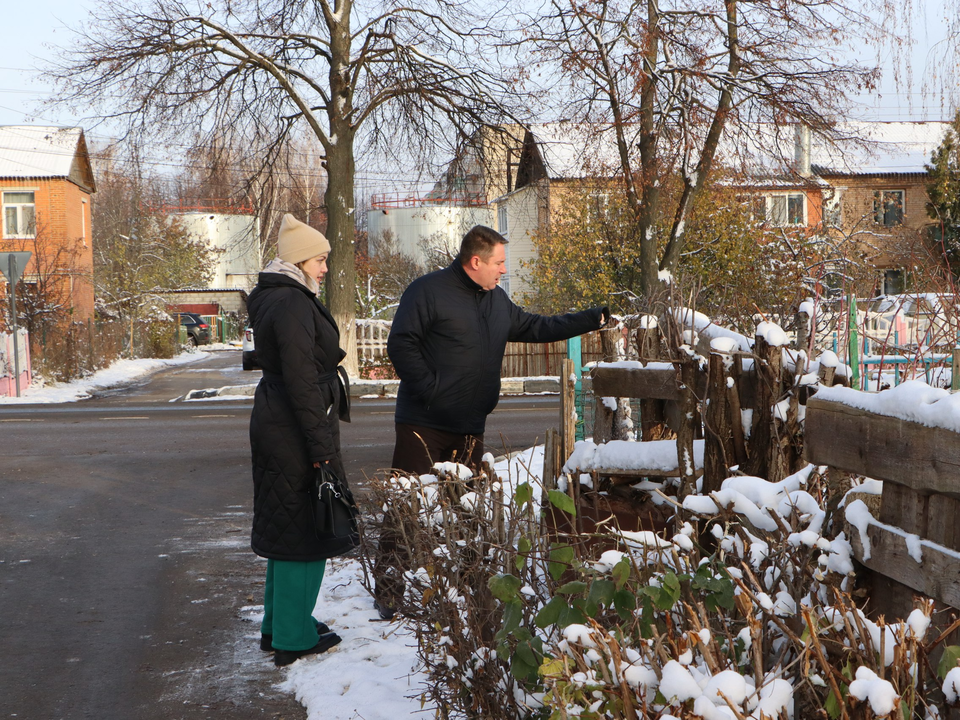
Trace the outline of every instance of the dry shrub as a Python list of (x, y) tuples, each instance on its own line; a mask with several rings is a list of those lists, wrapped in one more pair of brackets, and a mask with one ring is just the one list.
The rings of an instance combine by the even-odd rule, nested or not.
[(448, 464), (421, 478), (374, 479), (375, 502), (393, 516), (409, 554), (405, 598), (399, 609), (415, 631), (428, 684), (420, 697), (441, 718), (776, 718), (871, 718), (885, 716), (888, 702), (897, 717), (941, 717), (946, 709), (937, 674), (926, 658), (943, 638), (925, 639), (932, 604), (922, 601), (907, 623), (872, 622), (858, 606), (845, 534), (830, 532), (825, 481), (810, 467), (771, 487), (774, 497), (757, 512), (740, 513), (731, 495), (697, 496), (683, 507), (655, 490), (653, 496), (674, 508), (673, 535), (616, 530), (588, 536), (561, 534), (545, 516), (573, 511), (571, 498), (558, 490), (545, 492), (530, 478), (499, 479), (487, 464), (479, 478), (468, 477), (461, 466)]
[(33, 372), (51, 382), (67, 382), (90, 375), (108, 366), (122, 356), (132, 357), (173, 358), (180, 350), (176, 324), (168, 320), (151, 320), (135, 323), (132, 327), (128, 322), (114, 321), (105, 322), (95, 321), (68, 323), (47, 327), (30, 335)]

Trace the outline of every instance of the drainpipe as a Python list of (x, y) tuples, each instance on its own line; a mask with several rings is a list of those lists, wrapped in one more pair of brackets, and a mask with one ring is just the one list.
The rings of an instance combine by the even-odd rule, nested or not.
[(795, 165), (798, 173), (803, 177), (810, 177), (812, 173), (811, 168), (811, 139), (810, 128), (803, 124), (798, 124), (795, 129)]

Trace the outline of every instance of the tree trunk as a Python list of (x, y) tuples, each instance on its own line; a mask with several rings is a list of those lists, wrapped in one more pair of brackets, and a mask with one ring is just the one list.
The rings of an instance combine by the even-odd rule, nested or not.
[(355, 299), (356, 276), (354, 251), (355, 247), (353, 157), (352, 138), (341, 138), (339, 143), (333, 146), (327, 156), (327, 167), (329, 179), (325, 196), (328, 222), (327, 230), (332, 249), (328, 261), (328, 273), (325, 281), (328, 308), (336, 321), (340, 330), (342, 348), (348, 353), (343, 361), (349, 375), (355, 378), (359, 375), (355, 321), (356, 314)]
[(343, 19), (339, 22), (329, 21), (331, 62), (329, 76), (331, 94), (327, 108), (330, 135), (325, 147), (327, 156), (326, 167), (328, 179), (325, 200), (328, 219), (328, 234), (332, 249), (328, 261), (328, 274), (326, 278), (327, 304), (340, 329), (342, 347), (347, 353), (342, 363), (350, 376), (356, 378), (359, 374), (355, 321), (356, 317), (355, 218), (354, 177), (355, 168), (354, 145), (355, 128), (351, 124), (353, 93), (349, 75), (351, 44), (349, 21), (351, 2), (342, 7)]

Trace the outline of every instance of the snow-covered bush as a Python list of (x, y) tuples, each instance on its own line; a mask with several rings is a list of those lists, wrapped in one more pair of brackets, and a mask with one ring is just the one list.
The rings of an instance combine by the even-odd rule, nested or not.
[(380, 504), (403, 517), (404, 541), (409, 551), (406, 594), (401, 611), (417, 632), (420, 654), (431, 682), (422, 697), (442, 718), (653, 718), (666, 719), (798, 718), (936, 717), (960, 682), (943, 684), (931, 673), (924, 645), (931, 607), (923, 602), (904, 624), (874, 623), (857, 607), (850, 547), (842, 528), (827, 515), (826, 485), (812, 465), (778, 483), (747, 477), (729, 478), (713, 496), (689, 496), (682, 505), (673, 502), (674, 535), (622, 531), (570, 536), (557, 531), (559, 515), (574, 510), (569, 496), (559, 491), (543, 492), (534, 478), (497, 478), (489, 467), (476, 479), (461, 467), (447, 465), (430, 475), (374, 483)]

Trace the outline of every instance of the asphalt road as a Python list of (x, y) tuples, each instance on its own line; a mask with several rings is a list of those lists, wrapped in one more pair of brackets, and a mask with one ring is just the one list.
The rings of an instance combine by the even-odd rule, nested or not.
[[(84, 402), (53, 406), (0, 406), (0, 648), (0, 718), (130, 720), (305, 718), (305, 712), (296, 700), (274, 688), (282, 676), (257, 646), (259, 635), (252, 618), (261, 602), (264, 562), (249, 551), (250, 475), (247, 430), (251, 400), (169, 402), (192, 389), (257, 382), (258, 374), (239, 371), (239, 352), (216, 352), (200, 363), (162, 371), (146, 381)], [(354, 402), (354, 423), (342, 426), (344, 458), (352, 484), (362, 492), (363, 479), (389, 464), (393, 443), (392, 400), (362, 400)], [(558, 417), (556, 397), (504, 399), (488, 425), (487, 440), (493, 452), (530, 447)]]

